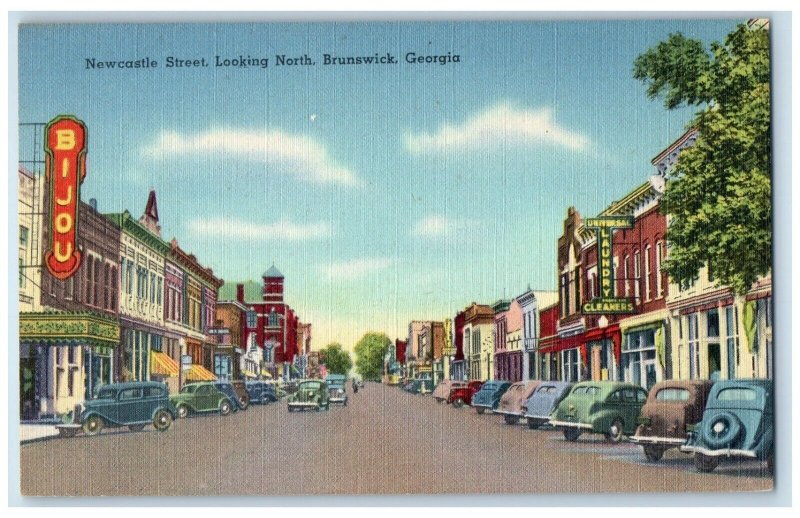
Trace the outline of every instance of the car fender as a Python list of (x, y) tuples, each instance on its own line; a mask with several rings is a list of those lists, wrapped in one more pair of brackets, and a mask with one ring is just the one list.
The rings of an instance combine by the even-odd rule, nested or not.
[(113, 427), (122, 426), (122, 424), (114, 420), (112, 420), (105, 415), (95, 410), (90, 410), (84, 414), (82, 419), (82, 423), (84, 423), (94, 416), (98, 416), (102, 419), (106, 426)]
[(157, 413), (162, 410), (166, 410), (169, 413), (173, 420), (177, 420), (177, 412), (175, 408), (171, 408), (170, 405), (163, 405), (156, 408), (152, 413), (150, 420), (154, 420)]
[(615, 419), (619, 419), (623, 421), (623, 430), (626, 426), (630, 426), (630, 423), (625, 423), (624, 419), (620, 416), (618, 411), (612, 410), (607, 410), (601, 410), (589, 416), (589, 422), (591, 423), (593, 431), (600, 433), (605, 433)]

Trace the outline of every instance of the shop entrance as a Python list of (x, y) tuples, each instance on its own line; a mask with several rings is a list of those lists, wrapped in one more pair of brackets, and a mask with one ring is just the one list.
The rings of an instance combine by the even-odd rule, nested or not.
[(719, 379), (721, 366), (720, 351), (720, 347), (719, 343), (708, 343), (708, 379), (713, 380)]

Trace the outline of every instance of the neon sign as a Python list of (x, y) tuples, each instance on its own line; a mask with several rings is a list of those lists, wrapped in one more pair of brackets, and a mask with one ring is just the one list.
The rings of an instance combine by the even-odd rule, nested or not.
[(612, 247), (612, 236), (614, 228), (621, 228), (628, 229), (634, 226), (634, 216), (602, 216), (594, 218), (586, 218), (585, 227), (594, 228), (597, 237), (598, 255), (598, 278), (600, 289), (600, 296), (593, 299), (583, 304), (582, 313), (587, 314), (622, 314), (635, 312), (634, 304), (631, 299), (614, 297), (614, 273)]

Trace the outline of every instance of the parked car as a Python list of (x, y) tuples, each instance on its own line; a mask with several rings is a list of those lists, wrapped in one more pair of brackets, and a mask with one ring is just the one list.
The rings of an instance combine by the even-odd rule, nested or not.
[(231, 380), (230, 382), (238, 397), (239, 408), (242, 410), (246, 410), (250, 403), (250, 396), (247, 390), (246, 386), (246, 382), (243, 380)]
[(690, 428), (686, 444), (680, 447), (681, 451), (694, 453), (695, 466), (700, 472), (712, 472), (717, 466), (721, 457), (742, 457), (766, 460), (768, 469), (772, 473), (774, 469), (774, 419), (773, 408), (774, 388), (771, 380), (726, 380), (716, 382), (712, 388), (700, 423)]
[(635, 384), (610, 381), (587, 381), (578, 383), (574, 386), (568, 396), (561, 401), (551, 417), (549, 423), (562, 431), (567, 441), (575, 441), (583, 433), (597, 433), (604, 434), (609, 442), (617, 443), (621, 441), (624, 435), (632, 435), (636, 428), (641, 409), (647, 398), (647, 391)]
[(471, 405), (473, 396), (481, 389), (483, 382), (479, 380), (472, 380), (465, 383), (465, 386), (460, 386), (453, 389), (451, 391), (447, 402), (451, 404), (455, 408), (460, 408), (464, 405)]
[(494, 412), (503, 415), (505, 422), (510, 425), (517, 424), (524, 413), (522, 408), (530, 396), (542, 382), (535, 380), (514, 382), (502, 396), (498, 405)]
[(236, 410), (245, 410), (249, 404), (249, 396), (243, 401), (233, 382), (226, 380), (219, 380), (214, 382), (217, 389), (221, 392), (227, 395), (234, 404)]
[(219, 382), (198, 382), (185, 385), (178, 394), (169, 397), (177, 410), (178, 417), (184, 418), (194, 413), (218, 412), (222, 415), (227, 415), (239, 409), (235, 392), (231, 394), (232, 386), (228, 385), (231, 389), (227, 394), (218, 387)]
[(642, 409), (638, 427), (631, 441), (642, 446), (646, 458), (653, 463), (660, 460), (666, 450), (678, 447), (685, 443), (688, 436), (687, 427), (692, 426), (701, 421), (706, 404), (713, 382), (706, 380), (672, 380), (658, 383), (651, 388), (646, 402)]
[(537, 387), (522, 407), (523, 412), (523, 416), (527, 419), (527, 423), (530, 429), (536, 429), (543, 425), (548, 423), (550, 416), (556, 408), (559, 403), (568, 395), (574, 384), (570, 382), (556, 381), (544, 381)]
[(471, 406), (475, 408), (478, 414), (483, 414), (487, 409), (491, 411), (495, 409), (499, 404), (501, 398), (511, 385), (509, 381), (495, 380), (489, 380), (484, 383), (479, 391), (472, 396)]
[(157, 431), (168, 430), (177, 414), (176, 409), (170, 401), (167, 386), (157, 382), (129, 382), (105, 385), (100, 388), (94, 398), (83, 402), (73, 410), (70, 422), (56, 425), (61, 436), (74, 436), (81, 428), (86, 435), (97, 435), (106, 427), (111, 428), (127, 426), (131, 431), (140, 431), (148, 424), (152, 424)]
[(404, 390), (413, 394), (422, 394), (431, 393), (433, 390), (433, 380), (425, 378), (421, 379), (417, 378), (412, 380), (404, 386)]
[(329, 374), (325, 380), (328, 386), (329, 402), (346, 406), (348, 401), (348, 398), (345, 387), (347, 379), (346, 375), (334, 374)]
[(259, 404), (266, 404), (277, 401), (278, 397), (276, 393), (273, 385), (260, 381), (247, 381), (245, 385), (249, 395), (249, 399), (250, 403)]
[(321, 380), (303, 380), (297, 386), (297, 390), (288, 397), (287, 405), (289, 412), (296, 410), (304, 410), (309, 408), (318, 411), (322, 409), (328, 410), (330, 405), (327, 382)]
[(451, 391), (456, 388), (466, 386), (465, 382), (457, 380), (446, 379), (443, 380), (437, 385), (432, 394), (433, 398), (439, 403), (448, 402)]

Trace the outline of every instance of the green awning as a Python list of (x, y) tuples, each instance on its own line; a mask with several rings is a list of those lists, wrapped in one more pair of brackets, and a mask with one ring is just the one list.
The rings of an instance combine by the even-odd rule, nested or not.
[(21, 343), (52, 345), (88, 345), (101, 348), (103, 353), (108, 353), (108, 349), (118, 346), (120, 338), (120, 327), (117, 321), (104, 315), (91, 312), (48, 312), (34, 313), (22, 312), (20, 316), (19, 330)]

